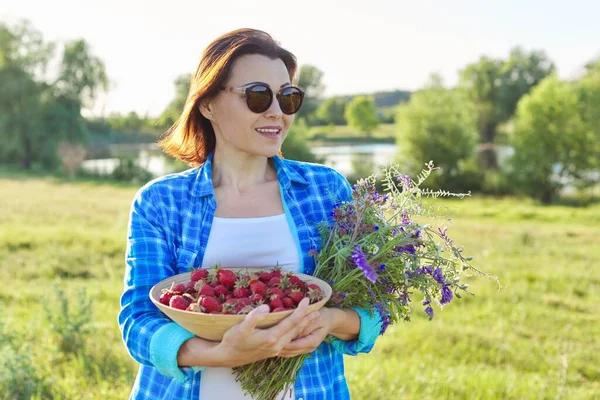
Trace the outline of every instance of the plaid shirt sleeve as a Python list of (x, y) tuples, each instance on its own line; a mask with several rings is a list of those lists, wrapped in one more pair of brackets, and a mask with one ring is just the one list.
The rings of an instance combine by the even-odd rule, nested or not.
[(119, 315), (119, 324), (125, 344), (131, 356), (139, 363), (153, 366), (162, 374), (184, 381), (190, 377), (185, 373), (190, 368), (178, 368), (177, 363), (177, 353), (182, 344), (194, 335), (170, 320), (149, 300), (149, 292), (151, 287), (161, 280), (175, 274), (171, 257), (172, 252), (160, 217), (159, 206), (152, 192), (152, 186), (146, 186), (139, 191), (132, 204), (128, 233), (126, 257), (126, 271), (124, 281), (124, 291), (121, 298), (121, 309)]

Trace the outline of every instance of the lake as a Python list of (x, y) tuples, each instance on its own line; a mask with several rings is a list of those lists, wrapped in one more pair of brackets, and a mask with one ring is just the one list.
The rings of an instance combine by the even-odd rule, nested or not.
[[(311, 148), (312, 152), (322, 160), (324, 164), (333, 167), (345, 175), (349, 175), (353, 173), (369, 174), (377, 171), (379, 166), (390, 164), (393, 160), (396, 150), (396, 144), (379, 143), (375, 144), (352, 144), (317, 146)], [(140, 166), (147, 170), (155, 176), (161, 176), (173, 172), (174, 168), (164, 154), (154, 145), (134, 146), (128, 145), (122, 146), (116, 145), (111, 148), (113, 153), (131, 156), (137, 155), (137, 160)], [(119, 158), (108, 158), (106, 159), (96, 159), (83, 161), (82, 167), (85, 171), (106, 175), (110, 174), (119, 164)]]

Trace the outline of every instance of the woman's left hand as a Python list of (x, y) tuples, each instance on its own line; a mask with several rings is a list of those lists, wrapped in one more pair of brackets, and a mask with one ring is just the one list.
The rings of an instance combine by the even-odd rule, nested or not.
[(331, 331), (334, 317), (333, 314), (335, 310), (324, 307), (317, 311), (319, 315), (313, 322), (306, 326), (304, 330), (293, 340), (286, 345), (278, 354), (279, 357), (290, 358), (303, 354), (313, 352), (322, 342)]

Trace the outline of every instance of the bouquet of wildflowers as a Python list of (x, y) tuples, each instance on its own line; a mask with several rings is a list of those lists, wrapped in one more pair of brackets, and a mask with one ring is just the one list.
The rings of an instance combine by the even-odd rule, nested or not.
[[(436, 168), (430, 161), (415, 181), (394, 167), (384, 170), (382, 179), (384, 194), (377, 193), (375, 176), (358, 181), (353, 188), (351, 201), (337, 204), (332, 211), (333, 225), (325, 223), (320, 227), (323, 246), (319, 253), (313, 251), (317, 261), (315, 276), (330, 283), (334, 292), (326, 307), (368, 308), (380, 313), (382, 320), (381, 335), (392, 324), (402, 320), (410, 321), (412, 306), (411, 297), (416, 293), (421, 293), (423, 310), (431, 320), (434, 314), (433, 304), (444, 306), (467, 291), (467, 285), (459, 281), (460, 275), (474, 273), (485, 275), (470, 265), (471, 257), (465, 257), (462, 250), (447, 234), (447, 229), (430, 225), (418, 219), (430, 220), (440, 218), (439, 210), (423, 201), (427, 197), (453, 196), (461, 198), (470, 194), (456, 194), (443, 191), (433, 191), (419, 187)], [(272, 400), (285, 388), (293, 383), (307, 355), (302, 355), (291, 359), (273, 358), (236, 368), (235, 372), (244, 390), (260, 400)]]

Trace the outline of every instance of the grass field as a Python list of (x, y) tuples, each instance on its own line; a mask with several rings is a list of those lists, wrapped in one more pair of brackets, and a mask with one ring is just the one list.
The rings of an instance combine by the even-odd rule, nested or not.
[(359, 132), (347, 125), (325, 126), (316, 126), (309, 128), (309, 138), (319, 141), (319, 140), (328, 141), (354, 141), (361, 140), (394, 142), (396, 137), (396, 129), (395, 124), (389, 123), (387, 124), (381, 124), (368, 136), (367, 134)]
[[(448, 233), (474, 257), (476, 266), (499, 277), (503, 287), (500, 291), (493, 281), (469, 279), (474, 296), (453, 302), (429, 323), (417, 304), (413, 322), (393, 326), (370, 354), (347, 359), (347, 375), (354, 399), (600, 399), (600, 312), (600, 206), (583, 208), (543, 207), (523, 200), (471, 199), (447, 202), (456, 212)], [(83, 183), (67, 183), (45, 179), (0, 179), (0, 325), (0, 399), (54, 398), (59, 399), (127, 399), (137, 368), (124, 349), (116, 322), (124, 268), (123, 259), (129, 205), (137, 188)], [(63, 288), (70, 310), (63, 312), (57, 288)], [(85, 315), (93, 316), (86, 325)]]

